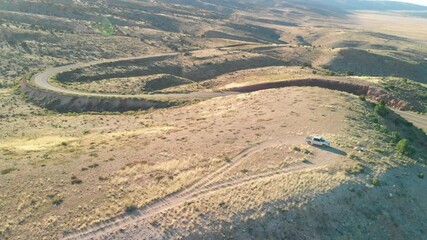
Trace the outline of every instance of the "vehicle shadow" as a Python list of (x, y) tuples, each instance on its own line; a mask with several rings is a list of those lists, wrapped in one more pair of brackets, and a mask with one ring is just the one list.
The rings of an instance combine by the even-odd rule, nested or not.
[(341, 150), (334, 147), (325, 147), (317, 146), (313, 146), (313, 147), (326, 151), (337, 154), (343, 156), (347, 156), (347, 153)]

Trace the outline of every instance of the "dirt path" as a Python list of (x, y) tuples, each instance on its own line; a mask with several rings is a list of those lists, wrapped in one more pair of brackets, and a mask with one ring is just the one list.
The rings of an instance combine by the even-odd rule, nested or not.
[(169, 53), (167, 54), (152, 55), (143, 57), (135, 57), (123, 58), (111, 60), (100, 60), (87, 63), (80, 63), (69, 65), (48, 69), (41, 73), (34, 75), (30, 80), (38, 87), (47, 90), (60, 93), (67, 94), (82, 96), (101, 97), (106, 98), (110, 97), (117, 98), (130, 98), (153, 99), (176, 100), (208, 99), (211, 98), (229, 95), (234, 94), (230, 92), (215, 92), (211, 91), (201, 92), (184, 93), (180, 94), (146, 94), (134, 95), (112, 94), (96, 93), (77, 91), (55, 86), (49, 83), (49, 79), (53, 76), (59, 73), (72, 70), (71, 69), (87, 67), (94, 65), (110, 62), (127, 61), (127, 60), (144, 59), (172, 56), (176, 56), (180, 53)]
[[(68, 71), (75, 68), (81, 68), (104, 63), (154, 58), (163, 57), (171, 57), (179, 55), (181, 53), (166, 53), (139, 57), (128, 57), (124, 58), (99, 60), (87, 63), (79, 63), (52, 68), (33, 76), (30, 80), (38, 87), (47, 90), (60, 93), (81, 96), (87, 96), (107, 98), (138, 98), (150, 100), (188, 100), (201, 99), (199, 100), (238, 94), (244, 92), (249, 92), (272, 88), (277, 88), (289, 86), (315, 86), (330, 89), (348, 92), (358, 95), (362, 94), (366, 91), (368, 86), (347, 83), (343, 82), (324, 79), (297, 79), (290, 81), (283, 81), (269, 82), (245, 86), (234, 89), (225, 89), (222, 91), (205, 91), (185, 93), (159, 94), (150, 94), (130, 95), (112, 94), (85, 92), (67, 89), (49, 84), (49, 79), (53, 76), (61, 72)], [(395, 111), (400, 115), (413, 123), (417, 126), (427, 131), (427, 117), (413, 113), (399, 111)], [(213, 49), (225, 49), (233, 46), (221, 46)], [(274, 44), (270, 47), (281, 47), (281, 44)], [(257, 45), (248, 43), (243, 45)]]
[[(49, 81), (50, 78), (55, 75), (62, 72), (69, 71), (76, 68), (82, 68), (100, 64), (124, 61), (147, 59), (153, 58), (178, 56), (180, 53), (176, 52), (174, 53), (168, 53), (135, 57), (129, 57), (113, 59), (108, 59), (98, 60), (86, 63), (79, 63), (63, 66), (48, 69), (33, 76), (30, 81), (34, 83), (39, 88), (59, 93), (81, 96), (86, 96), (108, 98), (137, 98), (146, 99), (169, 100), (183, 100), (204, 99), (208, 99), (216, 97), (225, 96), (238, 93), (224, 91), (208, 91), (184, 93), (158, 94), (145, 94), (133, 95), (113, 94), (97, 93), (72, 90), (52, 85)], [(237, 45), (232, 45), (228, 46), (224, 46), (213, 48), (221, 50), (236, 46)], [(261, 44), (245, 43), (239, 45), (257, 45), (264, 46), (267, 44)], [(271, 44), (270, 47), (280, 47), (284, 44)], [(200, 51), (198, 49), (190, 52)]]
[(290, 172), (319, 168), (323, 166), (334, 162), (339, 159), (339, 155), (319, 149), (313, 148), (313, 150), (320, 154), (310, 164), (302, 163), (295, 164), (285, 168), (264, 172), (257, 174), (244, 177), (235, 177), (223, 179), (226, 174), (237, 167), (248, 157), (256, 153), (271, 147), (286, 145), (290, 145), (302, 141), (302, 137), (295, 137), (285, 140), (275, 140), (263, 142), (243, 150), (232, 159), (231, 162), (226, 164), (202, 179), (196, 182), (187, 188), (181, 191), (173, 193), (162, 198), (155, 200), (141, 208), (136, 210), (130, 214), (122, 214), (109, 220), (104, 221), (84, 229), (70, 233), (63, 238), (66, 239), (101, 239), (116, 232), (124, 230), (131, 226), (138, 226), (142, 221), (167, 210), (182, 204), (225, 189), (232, 188), (252, 182)]
[(402, 111), (394, 109), (394, 111), (403, 117), (407, 120), (411, 122), (416, 126), (422, 129), (427, 133), (427, 116), (425, 115), (420, 114), (412, 112), (404, 111)]

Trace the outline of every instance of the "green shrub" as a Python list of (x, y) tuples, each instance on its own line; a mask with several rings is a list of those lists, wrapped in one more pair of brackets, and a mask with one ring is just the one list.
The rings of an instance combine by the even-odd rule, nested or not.
[(415, 149), (413, 148), (409, 145), (409, 141), (406, 139), (402, 139), (397, 143), (396, 147), (396, 150), (400, 153), (409, 156), (413, 155), (415, 153)]
[(132, 213), (137, 210), (137, 206), (133, 204), (129, 204), (125, 206), (125, 212), (129, 214)]
[(401, 139), (400, 135), (396, 132), (392, 132), (391, 135), (391, 142), (394, 143), (398, 143)]
[(313, 163), (309, 160), (304, 158), (302, 162), (306, 164), (311, 164)]
[(313, 154), (309, 149), (305, 149), (305, 148), (301, 150), (301, 152), (307, 155), (312, 155)]
[(63, 199), (56, 199), (52, 201), (52, 204), (56, 206), (57, 206), (63, 203)]
[(312, 68), (312, 64), (307, 62), (306, 62), (302, 64), (302, 67), (305, 68)]
[(352, 152), (347, 156), (351, 159), (353, 160), (357, 160), (360, 158), (353, 152)]
[(388, 129), (386, 127), (382, 126), (381, 126), (379, 131), (382, 133), (387, 133), (388, 131)]
[(369, 115), (368, 117), (369, 121), (376, 124), (379, 123), (379, 120), (377, 116), (373, 115)]
[(88, 168), (96, 168), (100, 165), (96, 163), (95, 164), (89, 165)]
[(16, 168), (10, 168), (2, 170), (1, 171), (1, 175), (5, 175), (17, 170)]
[(98, 179), (100, 181), (107, 181), (108, 179), (108, 177), (99, 176)]
[(103, 16), (98, 27), (98, 31), (103, 35), (106, 36), (110, 36), (114, 34), (115, 33), (115, 29), (113, 25), (109, 19), (108, 17)]
[(377, 104), (374, 110), (375, 113), (383, 117), (385, 117), (389, 112), (388, 108), (387, 107), (384, 102), (385, 101), (382, 101), (378, 104)]
[(359, 99), (362, 101), (366, 101), (366, 99), (365, 95), (361, 95), (360, 97), (359, 95)]
[(350, 167), (345, 170), (347, 174), (351, 174), (356, 175), (364, 172), (364, 168), (361, 164), (357, 163)]
[(425, 178), (424, 177), (424, 173), (420, 173), (422, 172), (418, 173), (418, 177), (421, 179)]
[(82, 184), (83, 181), (79, 179), (75, 176), (73, 175), (71, 178), (71, 184), (73, 185), (78, 184)]
[(302, 149), (298, 146), (293, 146), (292, 149), (293, 151), (300, 152), (301, 150)]
[(380, 185), (380, 180), (378, 178), (374, 177), (372, 178), (371, 178), (370, 182), (373, 186), (377, 186)]

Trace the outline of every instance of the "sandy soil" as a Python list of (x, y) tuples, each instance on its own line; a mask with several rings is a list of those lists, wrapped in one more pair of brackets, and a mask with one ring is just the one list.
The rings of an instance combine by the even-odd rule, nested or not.
[[(107, 239), (274, 239), (421, 239), (426, 236), (424, 227), (426, 220), (425, 133), (394, 117), (387, 120), (375, 114), (373, 105), (352, 95), (323, 89), (290, 87), (229, 96), (219, 93), (206, 92), (205, 98), (218, 97), (175, 108), (111, 114), (59, 114), (33, 105), (11, 88), (0, 91), (0, 239), (102, 238)], [(132, 26), (116, 26), (121, 35), (105, 37), (89, 29), (92, 33), (61, 31), (65, 22), (60, 22), (58, 30), (43, 27), (62, 19), (29, 13), (37, 28), (9, 19), (18, 15), (13, 12), (3, 11), (7, 24), (0, 24), (6, 41), (2, 41), (0, 84), (16, 82), (23, 73), (48, 66), (87, 62), (94, 60), (106, 62), (118, 57), (129, 59), (145, 54), (176, 52), (190, 56), (178, 58), (187, 68), (197, 63), (220, 67), (195, 68), (192, 77), (203, 79), (215, 78), (191, 85), (165, 89), (170, 92), (228, 87), (243, 84), (337, 74), (360, 75), (364, 71), (354, 72), (354, 58), (339, 59), (341, 51), (350, 50), (357, 56), (375, 54), (380, 61), (366, 62), (366, 58), (360, 60), (366, 69), (378, 70), (388, 61), (393, 66), (415, 66), (413, 72), (423, 70), (427, 55), (425, 19), (374, 12), (358, 12), (346, 18), (326, 17), (306, 9), (291, 8), (249, 12), (238, 11), (228, 19), (221, 14), (203, 17), (191, 15), (193, 9), (177, 9), (167, 20), (153, 3), (137, 1), (142, 10), (129, 8), (127, 12), (138, 19), (148, 13), (162, 21), (145, 25), (150, 19), (135, 20)], [(265, 40), (265, 33), (276, 33), (289, 44), (259, 44), (202, 36), (208, 30), (235, 34), (240, 40), (251, 41)], [(417, 148), (418, 154), (408, 158), (397, 151), (393, 136), (398, 132)], [(320, 134), (332, 142), (332, 148), (310, 147), (304, 143), (305, 135)], [(272, 32), (254, 28), (245, 32), (231, 27), (229, 23), (250, 24), (276, 29)], [(334, 60), (348, 60), (348, 67), (337, 69), (321, 69)], [(67, 11), (72, 26), (91, 26), (91, 22), (76, 21), (77, 11)], [(353, 77), (347, 81), (367, 81), (379, 83), (381, 76), (395, 74), (391, 70), (374, 79), (365, 76)], [(405, 113), (418, 126), (425, 127), (425, 116)], [(279, 67), (265, 67), (266, 56), (282, 61)], [(133, 94), (141, 79), (131, 79), (129, 94)], [(47, 2), (31, 10), (54, 11)], [(248, 58), (252, 59), (238, 68), (229, 62)], [(88, 74), (109, 73), (118, 69), (111, 66)], [(295, 26), (281, 25), (280, 20), (295, 22)], [(267, 19), (271, 23), (256, 21), (255, 16)], [(120, 22), (124, 15), (117, 15), (115, 20)]]
[[(270, 166), (286, 167), (301, 163), (305, 154), (289, 152), (289, 148), (294, 144), (303, 145), (303, 135), (319, 133), (333, 138), (342, 129), (332, 120), (343, 117), (345, 95), (317, 88), (287, 88), (213, 99), (191, 106), (131, 115), (104, 116), (90, 115), (70, 116), (57, 114), (50, 123), (43, 120), (53, 116), (34, 116), (16, 121), (13, 128), (8, 127), (7, 119), (1, 124), (3, 139), (1, 149), (3, 157), (2, 169), (17, 169), (1, 176), (4, 201), (3, 215), (9, 215), (7, 228), (11, 235), (24, 237), (28, 234), (35, 236), (55, 236), (65, 230), (75, 229), (110, 217), (123, 212), (127, 204), (142, 206), (153, 200), (184, 188), (217, 169), (230, 164), (225, 160), (232, 159), (245, 149), (264, 142), (274, 141), (258, 151), (279, 147), (268, 162)], [(216, 181), (227, 180), (227, 176), (254, 176), (265, 173), (259, 158), (254, 157), (261, 152), (257, 151), (240, 162), (231, 163), (234, 167)], [(72, 175), (81, 180), (82, 184), (71, 185)], [(317, 149), (312, 152), (321, 159), (326, 155)], [(51, 204), (55, 199), (62, 199), (63, 203), (58, 206)], [(245, 160), (255, 161), (251, 166), (246, 166)], [(19, 225), (14, 219), (27, 219)], [(20, 209), (16, 215), (11, 212), (16, 208)], [(64, 127), (71, 130), (64, 133)], [(18, 204), (14, 199), (22, 199)], [(337, 97), (331, 98), (330, 93)]]

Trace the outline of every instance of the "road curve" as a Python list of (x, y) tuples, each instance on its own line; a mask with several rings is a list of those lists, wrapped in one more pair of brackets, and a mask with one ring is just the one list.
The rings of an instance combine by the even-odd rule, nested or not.
[(79, 63), (57, 67), (51, 68), (35, 75), (30, 79), (36, 86), (42, 89), (64, 94), (80, 96), (85, 96), (105, 98), (133, 98), (150, 99), (173, 100), (207, 99), (217, 97), (238, 94), (233, 92), (222, 92), (208, 91), (185, 93), (161, 94), (147, 94), (131, 95), (115, 94), (97, 93), (72, 90), (55, 86), (49, 83), (49, 79), (53, 76), (62, 72), (69, 71), (76, 68), (82, 68), (104, 63), (110, 63), (114, 62), (147, 59), (159, 57), (171, 57), (179, 55), (179, 53), (164, 53), (166, 54), (161, 54), (138, 57), (127, 57), (125, 58), (98, 60), (86, 63)]
[[(62, 72), (69, 71), (76, 68), (82, 68), (104, 63), (109, 63), (134, 60), (147, 59), (161, 57), (172, 57), (177, 56), (181, 53), (174, 52), (176, 53), (167, 53), (152, 55), (133, 57), (128, 57), (113, 59), (108, 59), (98, 60), (86, 63), (77, 63), (48, 69), (33, 76), (30, 81), (39, 88), (50, 91), (69, 95), (104, 98), (120, 98), (124, 99), (129, 98), (135, 99), (136, 98), (151, 100), (188, 100), (200, 99), (200, 100), (231, 95), (242, 93), (242, 91), (234, 90), (233, 89), (222, 91), (202, 91), (186, 93), (156, 94), (150, 94), (128, 95), (119, 94), (97, 93), (72, 90), (49, 84), (49, 79), (53, 76)], [(395, 109), (395, 112), (414, 124), (416, 126), (421, 128), (427, 132), (427, 116), (410, 112), (402, 111)], [(222, 46), (215, 49), (222, 49), (230, 46)], [(273, 47), (278, 47), (282, 45), (274, 44)], [(270, 83), (270, 84), (275, 85), (279, 83)], [(244, 88), (251, 88), (251, 86), (247, 86)], [(280, 87), (280, 86), (273, 86), (272, 88)], [(264, 84), (269, 84), (269, 83), (263, 83)]]

